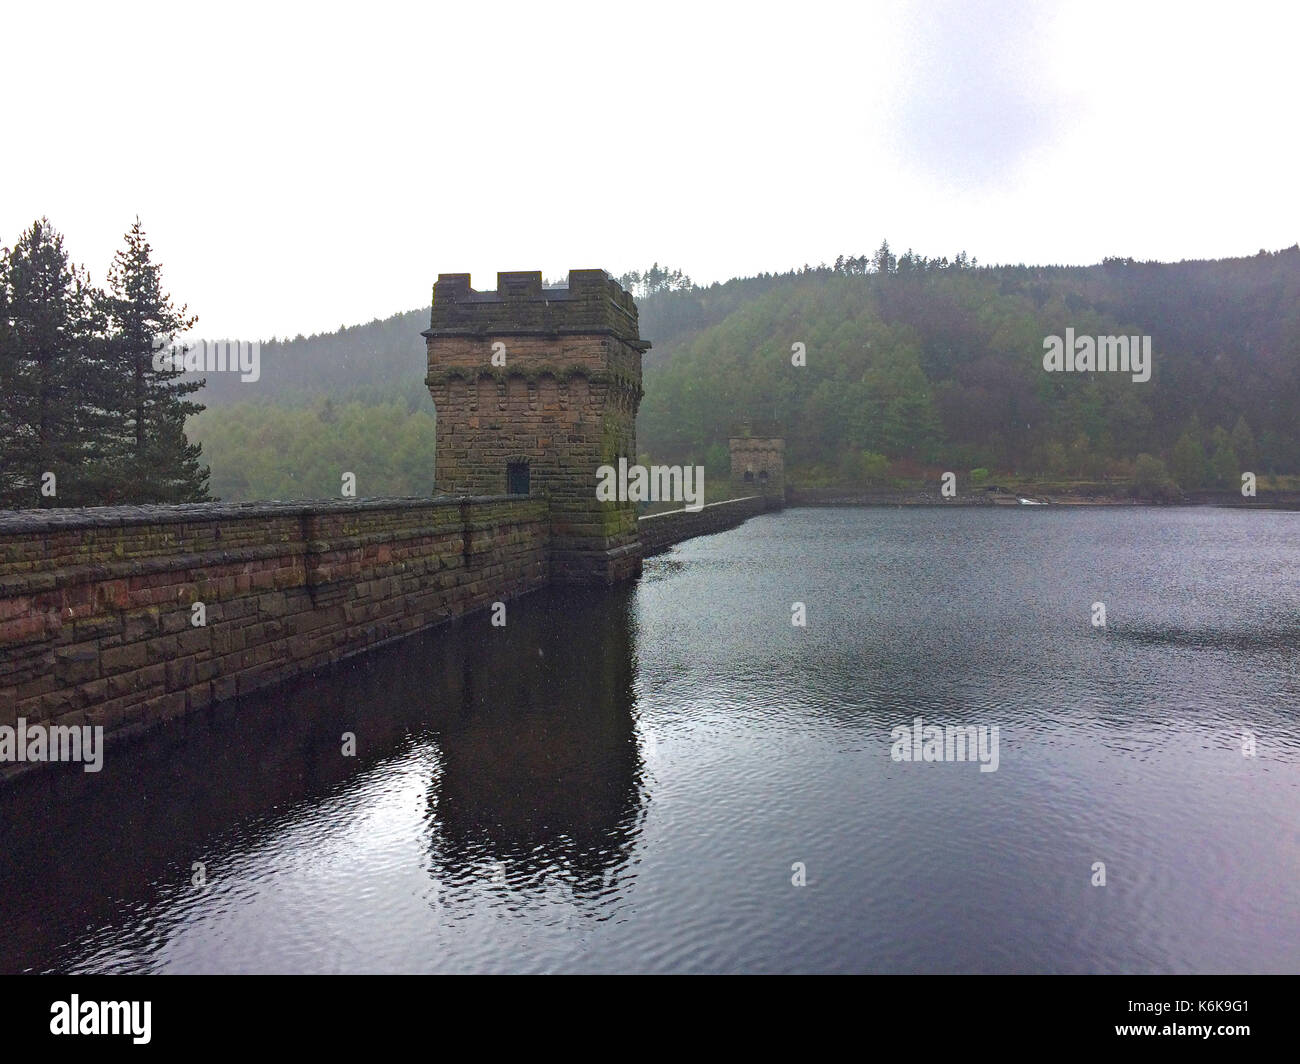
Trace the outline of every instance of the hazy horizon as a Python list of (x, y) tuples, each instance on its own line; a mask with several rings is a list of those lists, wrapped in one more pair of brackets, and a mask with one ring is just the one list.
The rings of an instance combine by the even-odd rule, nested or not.
[(1300, 13), (1249, 3), (1235, 6), (1230, 24), (1207, 5), (1134, 11), (1118, 3), (884, 3), (853, 11), (806, 4), (795, 21), (777, 7), (747, 8), (745, 17), (673, 3), (631, 12), (590, 5), (426, 12), (377, 4), (362, 21), (232, 4), (217, 21), (155, 5), (14, 10), (8, 39), (52, 42), (5, 56), (15, 83), (39, 86), (30, 105), (10, 116), (17, 158), (0, 179), (0, 244), (10, 246), (35, 218), (47, 215), (99, 283), (132, 220), (139, 214), (174, 297), (200, 316), (196, 335), (262, 338), (324, 332), (424, 306), (438, 272), (471, 272), (476, 287), (493, 287), (497, 271), (539, 269), (549, 278), (594, 265), (618, 274), (657, 262), (682, 268), (702, 285), (871, 251), (882, 241), (934, 257), (965, 249), (983, 263), (1088, 264), (1112, 255), (1168, 261), (1233, 257), (1292, 246), (1300, 236), (1293, 180), (1300, 154), (1291, 130), (1289, 61)]

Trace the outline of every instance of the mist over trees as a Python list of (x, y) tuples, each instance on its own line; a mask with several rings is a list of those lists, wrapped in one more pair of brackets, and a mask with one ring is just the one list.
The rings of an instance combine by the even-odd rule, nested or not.
[(431, 409), (413, 411), (401, 398), (384, 402), (336, 401), (326, 397), (310, 405), (283, 406), (259, 402), (239, 403), (199, 416), (194, 425), (213, 461), (212, 488), (217, 497), (232, 501), (263, 499), (314, 499), (339, 497), (342, 472), (354, 472), (360, 497), (433, 495), (435, 430)]
[[(654, 265), (618, 279), (638, 296), (642, 336), (655, 345), (644, 357), (644, 396), (638, 420), (638, 449), (657, 462), (703, 463), (715, 481), (728, 471), (727, 437), (743, 417), (783, 423), (791, 480), (797, 484), (871, 488), (949, 468), (980, 482), (1004, 476), (1132, 484), (1152, 498), (1238, 486), (1241, 472), (1300, 474), (1300, 247), (1236, 259), (1165, 264), (1114, 257), (1094, 266), (983, 266), (965, 252), (933, 259), (884, 244), (868, 254), (842, 255), (832, 262), (699, 287), (680, 269)], [(0, 506), (201, 499), (207, 489), (228, 500), (337, 496), (341, 471), (355, 472), (361, 494), (427, 495), (432, 489), (435, 412), (424, 384), (427, 307), (326, 334), (262, 342), (260, 379), (247, 383), (234, 373), (207, 374), (201, 414), (190, 399), (203, 376), (146, 370), (144, 335), (179, 331), (191, 320), (167, 302), (142, 233), (133, 228), (103, 291), (69, 261), (57, 232), (41, 221), (0, 262)], [(1138, 383), (1125, 373), (1046, 373), (1042, 341), (1068, 328), (1080, 335), (1152, 336), (1152, 379)], [(58, 473), (58, 499), (39, 499), (39, 470)], [(795, 343), (806, 348), (806, 366), (790, 363)], [(205, 482), (197, 443), (213, 468)]]
[[(641, 334), (655, 345), (644, 357), (645, 394), (638, 419), (638, 449), (656, 461), (703, 463), (715, 480), (728, 474), (727, 438), (733, 424), (746, 416), (784, 424), (792, 479), (797, 483), (873, 488), (939, 468), (998, 476), (1133, 483), (1152, 498), (1237, 485), (1243, 469), (1262, 474), (1300, 473), (1300, 248), (1230, 260), (1160, 264), (1115, 257), (1091, 267), (983, 266), (965, 252), (933, 259), (883, 244), (870, 254), (840, 256), (835, 262), (705, 286), (693, 285), (683, 270), (658, 266), (625, 274), (620, 283), (654, 289), (639, 298)], [(284, 492), (325, 490), (324, 474), (300, 477), (298, 455), (315, 438), (325, 447), (329, 429), (306, 416), (328, 397), (338, 410), (359, 403), (353, 416), (373, 418), (377, 435), (423, 434), (402, 461), (428, 463), (433, 444), (433, 408), (423, 384), (427, 307), (335, 333), (263, 344), (263, 376), (257, 387), (222, 380), (223, 396), (204, 391), (210, 410), (193, 423), (215, 461), (214, 481), (225, 498), (282, 497)], [(1136, 384), (1127, 373), (1044, 373), (1042, 340), (1071, 326), (1080, 335), (1152, 335), (1153, 369), (1150, 381)], [(397, 468), (373, 455), (373, 478), (401, 493), (427, 493), (431, 477), (426, 463)], [(279, 437), (283, 419), (303, 442), (267, 447), (260, 441)], [(791, 344), (806, 345), (807, 366), (791, 366)], [(228, 412), (224, 396), (257, 395)]]
[(212, 493), (227, 501), (338, 497), (342, 472), (355, 473), (358, 493), (365, 496), (429, 496), (433, 490), (435, 427), (434, 408), (425, 383), (426, 357), (421, 331), (429, 326), (429, 309), (425, 308), (331, 333), (262, 342), (260, 349), (261, 371), (258, 381), (245, 383), (236, 373), (210, 374), (202, 396), (209, 409), (189, 422), (190, 437), (201, 441), (212, 463)]
[[(873, 256), (841, 257), (836, 263), (648, 298), (641, 305), (642, 333), (657, 343), (647, 357), (637, 443), (660, 460), (692, 460), (723, 467), (729, 425), (746, 416), (777, 420), (786, 426), (788, 461), (796, 478), (852, 484), (867, 480), (867, 467), (883, 455), (902, 474), (934, 466), (1045, 478), (1133, 478), (1139, 454), (1161, 461), (1182, 490), (1237, 487), (1243, 469), (1267, 474), (1300, 472), (1300, 247), (1233, 260), (1163, 264), (1112, 258), (1095, 267), (981, 267), (962, 253), (950, 260), (893, 254), (886, 243)], [(1071, 327), (1080, 335), (1151, 335), (1153, 377), (1140, 384), (1124, 373), (1045, 373), (1043, 339)], [(791, 344), (805, 344), (807, 366), (791, 366)]]

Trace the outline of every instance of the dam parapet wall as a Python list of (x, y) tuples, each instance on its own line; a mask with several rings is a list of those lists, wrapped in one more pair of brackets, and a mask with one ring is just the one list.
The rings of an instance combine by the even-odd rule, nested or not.
[(761, 496), (752, 496), (707, 504), (697, 511), (683, 509), (641, 517), (638, 521), (643, 558), (660, 553), (685, 540), (734, 528), (749, 518), (770, 509), (779, 508), (779, 501)]
[(109, 735), (143, 727), (198, 710), (543, 586), (550, 580), (550, 520), (547, 500), (519, 496), (194, 505), (19, 511), (0, 516), (0, 725), (102, 725)]

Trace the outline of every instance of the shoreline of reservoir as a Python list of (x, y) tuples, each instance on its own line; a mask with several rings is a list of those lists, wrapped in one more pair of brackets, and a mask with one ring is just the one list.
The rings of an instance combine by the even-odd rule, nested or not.
[(792, 491), (787, 498), (787, 505), (793, 507), (876, 507), (925, 506), (962, 507), (1018, 507), (1022, 498), (1053, 506), (1084, 507), (1224, 507), (1236, 509), (1281, 510), (1300, 510), (1300, 492), (1261, 492), (1257, 498), (1244, 499), (1230, 492), (1197, 492), (1167, 502), (1119, 495), (1073, 495), (1067, 493), (1028, 491), (1022, 493), (990, 490), (968, 491), (946, 499), (937, 489), (855, 493)]

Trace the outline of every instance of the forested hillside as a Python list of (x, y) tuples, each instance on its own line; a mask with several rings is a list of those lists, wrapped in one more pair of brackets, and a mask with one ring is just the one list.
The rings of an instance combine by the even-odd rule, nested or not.
[[(939, 468), (1033, 478), (1130, 479), (1143, 453), (1184, 490), (1233, 485), (1240, 472), (1300, 473), (1300, 247), (1238, 259), (1164, 264), (1112, 259), (1093, 267), (979, 266), (962, 254), (951, 260), (892, 254), (886, 244), (876, 254), (699, 288), (679, 271), (653, 270), (622, 278), (640, 297), (642, 335), (655, 345), (645, 358), (645, 395), (638, 424), (638, 446), (656, 461), (703, 461), (716, 478), (726, 469), (726, 437), (740, 418), (774, 419), (786, 425), (792, 480), (819, 485), (866, 486)], [(212, 469), (212, 493), (232, 499), (337, 493), (337, 470), (360, 465), (361, 494), (428, 492), (433, 434), (432, 405), (423, 384), (425, 308), (335, 333), (262, 345), (262, 378), (255, 386), (219, 373), (198, 396), (210, 407), (191, 426)], [(1046, 373), (1042, 340), (1069, 327), (1080, 335), (1150, 335), (1153, 355), (1152, 379), (1141, 384), (1122, 373)], [(806, 365), (791, 364), (795, 344), (806, 349)]]
[(420, 331), (428, 326), (428, 311), (424, 309), (322, 335), (261, 344), (259, 380), (245, 382), (235, 373), (208, 373), (201, 395), (208, 409), (190, 421), (190, 437), (200, 442), (211, 467), (211, 490), (216, 497), (229, 501), (331, 497), (339, 494), (342, 473), (355, 473), (359, 496), (426, 495), (432, 493), (435, 428), (433, 405), (424, 382), (425, 354)]
[[(260, 346), (260, 378), (255, 381), (241, 381), (237, 374), (208, 374), (201, 398), (210, 408), (253, 400), (288, 406), (311, 405), (326, 395), (339, 402), (385, 403), (397, 399), (415, 403), (428, 403), (428, 393), (424, 383), (424, 342), (419, 333), (429, 325), (429, 309), (424, 307), (363, 325), (343, 326), (333, 333), (263, 341)], [(204, 374), (189, 374), (192, 379)]]
[[(1300, 248), (1235, 260), (1162, 264), (1112, 260), (1091, 268), (981, 267), (876, 254), (881, 266), (859, 259), (784, 277), (737, 281), (717, 288), (652, 297), (643, 303), (643, 334), (661, 340), (647, 359), (646, 390), (638, 438), (658, 458), (710, 457), (720, 465), (729, 425), (747, 414), (784, 423), (791, 464), (812, 477), (859, 481), (890, 463), (1054, 477), (1130, 476), (1139, 453), (1163, 458), (1184, 490), (1226, 485), (1242, 471), (1297, 472), (1300, 462)], [(1151, 335), (1153, 372), (1143, 384), (1122, 373), (1045, 373), (1043, 339), (1071, 327), (1080, 335)], [(806, 367), (791, 365), (794, 343), (806, 345)]]

